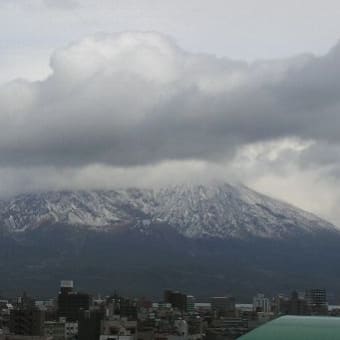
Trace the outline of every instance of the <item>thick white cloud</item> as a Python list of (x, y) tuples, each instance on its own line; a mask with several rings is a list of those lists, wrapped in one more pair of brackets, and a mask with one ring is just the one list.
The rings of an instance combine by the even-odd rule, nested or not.
[[(339, 177), (340, 123), (340, 44), (323, 56), (303, 55), (291, 58), (250, 63), (184, 51), (165, 35), (154, 33), (131, 32), (115, 34), (98, 34), (56, 51), (50, 60), (51, 75), (40, 81), (18, 80), (2, 85), (0, 91), (0, 173), (2, 180), (0, 191), (3, 195), (20, 191), (74, 188), (93, 188), (124, 185), (156, 185), (195, 178), (198, 182), (213, 179), (239, 180), (256, 188), (282, 198), (337, 221), (340, 217), (334, 207), (340, 196), (335, 187)], [(323, 203), (318, 206), (313, 195), (323, 196)], [(308, 197), (299, 193), (309, 187)]]
[(1, 119), (0, 136), (0, 164), (7, 166), (84, 166), (96, 163), (118, 166), (136, 166), (171, 160), (184, 160), (193, 159), (218, 161), (231, 158), (242, 145), (292, 137), (338, 144), (340, 138), (338, 133), (340, 100), (340, 47), (336, 46), (324, 57), (303, 56), (279, 61), (258, 62), (251, 64), (205, 55), (188, 53), (180, 49), (167, 37), (154, 33), (121, 33), (109, 35), (95, 35), (55, 52), (51, 60), (52, 75), (40, 82), (16, 81), (2, 86), (0, 97)]

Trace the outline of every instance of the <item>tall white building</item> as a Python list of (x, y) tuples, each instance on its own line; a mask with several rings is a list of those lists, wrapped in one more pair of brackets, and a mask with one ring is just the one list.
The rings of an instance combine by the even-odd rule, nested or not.
[(270, 300), (264, 296), (265, 295), (260, 293), (253, 297), (253, 310), (262, 312), (267, 313), (271, 312), (271, 307)]

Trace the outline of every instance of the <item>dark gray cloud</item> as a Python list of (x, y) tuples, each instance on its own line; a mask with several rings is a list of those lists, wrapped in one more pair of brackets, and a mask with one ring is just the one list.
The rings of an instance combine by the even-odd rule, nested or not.
[(192, 159), (214, 161), (231, 159), (240, 147), (248, 144), (292, 137), (336, 144), (340, 143), (340, 44), (332, 49), (327, 55), (320, 57), (305, 55), (284, 60), (259, 62), (250, 64), (207, 55), (187, 53), (179, 48), (167, 37), (154, 33), (122, 33), (110, 35), (99, 35), (87, 38), (66, 48), (56, 51), (51, 60), (52, 76), (41, 82), (16, 81), (3, 86), (0, 93), (0, 165), (5, 166), (83, 166), (99, 163), (117, 166), (133, 166), (158, 163), (167, 160), (188, 160)]

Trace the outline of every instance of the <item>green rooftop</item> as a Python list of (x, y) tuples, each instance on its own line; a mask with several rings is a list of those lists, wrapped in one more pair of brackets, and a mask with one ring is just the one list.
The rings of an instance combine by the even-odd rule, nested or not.
[(340, 318), (336, 317), (299, 316), (282, 316), (261, 326), (239, 338), (239, 340), (265, 340), (267, 339), (276, 340), (340, 340)]

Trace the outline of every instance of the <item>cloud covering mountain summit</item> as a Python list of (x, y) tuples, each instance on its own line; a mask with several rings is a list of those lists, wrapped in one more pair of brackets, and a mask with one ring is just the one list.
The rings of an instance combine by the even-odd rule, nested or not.
[(339, 112), (340, 106), (340, 44), (321, 56), (307, 54), (276, 60), (261, 60), (251, 63), (199, 53), (188, 52), (180, 47), (168, 36), (153, 32), (124, 32), (112, 34), (95, 34), (53, 52), (50, 61), (51, 74), (38, 82), (19, 79), (0, 86), (0, 197), (24, 192), (54, 190), (105, 189), (117, 186), (159, 186), (196, 180), (200, 182), (212, 180), (239, 181), (251, 187), (314, 212), (339, 224), (340, 216), (338, 211), (340, 168)]
[(260, 61), (251, 64), (208, 55), (188, 53), (179, 48), (171, 39), (161, 34), (129, 32), (109, 35), (101, 34), (89, 37), (55, 52), (51, 60), (52, 75), (40, 82), (19, 80), (3, 85), (0, 96), (1, 119), (0, 138), (1, 166), (36, 166), (43, 165), (75, 167), (100, 163), (118, 166), (133, 166), (151, 164), (167, 160), (182, 160), (197, 159), (218, 161), (231, 158), (240, 147), (248, 144), (275, 140), (291, 137), (338, 145), (340, 120), (340, 45), (335, 46), (327, 55), (320, 57), (304, 55), (284, 60)]

